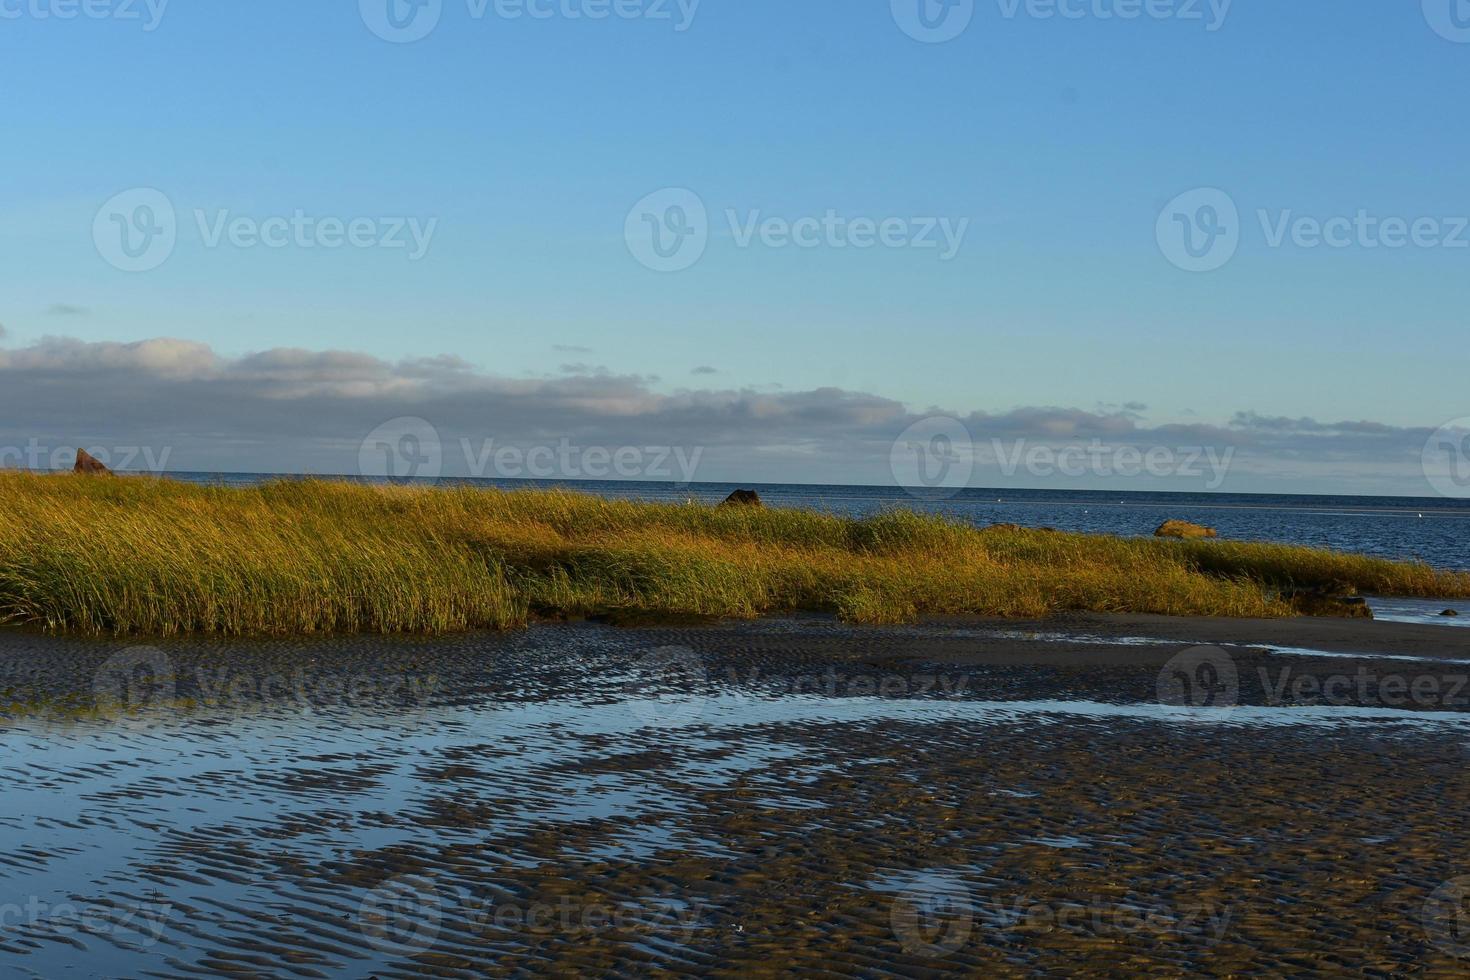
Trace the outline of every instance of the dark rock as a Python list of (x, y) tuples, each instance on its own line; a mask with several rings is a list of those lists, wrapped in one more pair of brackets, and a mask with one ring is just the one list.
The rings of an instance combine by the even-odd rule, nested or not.
[(737, 489), (728, 496), (721, 506), (727, 507), (740, 506), (762, 508), (763, 504), (757, 492), (752, 490)]
[(1217, 538), (1218, 532), (1213, 528), (1208, 527), (1181, 520), (1167, 520), (1156, 529), (1153, 536), (1187, 539)]
[(113, 475), (112, 471), (106, 466), (84, 450), (78, 449), (73, 473), (84, 475)]
[(1281, 598), (1288, 603), (1301, 615), (1315, 617), (1355, 618), (1374, 619), (1373, 613), (1366, 600), (1359, 596), (1335, 594), (1318, 590), (1296, 590), (1283, 592)]
[(1446, 609), (1439, 615), (1443, 617), (1459, 617), (1459, 611), (1452, 609)]

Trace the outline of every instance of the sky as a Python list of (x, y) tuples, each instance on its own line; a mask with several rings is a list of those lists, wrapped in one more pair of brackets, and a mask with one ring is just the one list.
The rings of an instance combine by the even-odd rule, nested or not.
[[(7, 67), (0, 191), (0, 465), (82, 444), (116, 454), (147, 447), (174, 469), (353, 473), (381, 446), (437, 446), (437, 469), (515, 476), (482, 447), (683, 448), (703, 481), (904, 483), (905, 465), (981, 485), (1416, 494), (1470, 489), (1463, 348), (1470, 287), (1470, 197), (1465, 194), (1470, 3), (1208, 0), (380, 0), (219, 5), (157, 0), (0, 0), (0, 53)], [(1193, 449), (1233, 454), (1224, 480), (1185, 471)], [(1113, 466), (1124, 447), (1173, 455), (1157, 467)], [(1086, 465), (1060, 473), (1045, 454), (1088, 449)], [(615, 475), (664, 478), (644, 457)]]

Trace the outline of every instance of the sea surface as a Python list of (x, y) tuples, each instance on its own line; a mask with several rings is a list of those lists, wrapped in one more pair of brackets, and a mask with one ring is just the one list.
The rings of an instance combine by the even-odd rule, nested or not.
[[(750, 484), (768, 505), (809, 508), (859, 517), (897, 506), (946, 514), (981, 527), (999, 523), (1118, 535), (1149, 535), (1166, 519), (1183, 519), (1215, 527), (1226, 539), (1270, 541), (1329, 548), (1390, 558), (1422, 560), (1436, 567), (1470, 570), (1470, 501), (1444, 498), (1035, 490), (969, 488), (948, 499), (931, 499), (894, 487), (773, 484)], [(736, 484), (685, 484), (609, 481), (541, 481), (485, 479), (444, 481), (508, 489), (558, 486), (608, 497), (666, 501), (720, 502)], [(178, 473), (169, 475), (182, 480), (248, 485), (279, 477), (271, 475)]]

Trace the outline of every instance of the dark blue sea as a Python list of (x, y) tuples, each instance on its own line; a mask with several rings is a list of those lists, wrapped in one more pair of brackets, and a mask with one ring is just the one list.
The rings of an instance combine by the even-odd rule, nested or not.
[[(1214, 526), (1227, 539), (1270, 541), (1324, 547), (1399, 559), (1419, 559), (1438, 567), (1470, 570), (1470, 500), (1438, 498), (1138, 492), (967, 489), (948, 499), (923, 499), (896, 487), (769, 484), (750, 484), (768, 505), (811, 508), (856, 517), (897, 506), (946, 514), (979, 526), (1001, 523), (1123, 535), (1149, 535), (1165, 519), (1176, 518)], [(717, 504), (736, 486), (732, 484), (680, 484), (613, 481), (548, 481), (486, 479), (442, 481), (514, 490), (555, 486), (608, 497), (664, 501), (698, 500)], [(182, 480), (246, 485), (288, 477), (263, 474), (216, 474), (180, 473), (169, 475)]]

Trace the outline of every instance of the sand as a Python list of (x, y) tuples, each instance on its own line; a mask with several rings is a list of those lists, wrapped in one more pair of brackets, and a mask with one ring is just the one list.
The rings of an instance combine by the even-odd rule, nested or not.
[[(1470, 635), (1444, 627), (1355, 621), (1237, 621), (1085, 616), (1036, 623), (956, 621), (893, 629), (851, 628), (822, 617), (631, 630), (584, 622), (434, 639), (345, 638), (310, 642), (117, 644), (0, 631), (0, 776), (7, 786), (0, 863), (10, 893), (39, 900), (43, 909), (0, 925), (0, 970), (150, 974), (469, 976), (518, 973), (917, 976), (957, 971), (1001, 975), (1463, 975), (1470, 966), (1470, 932), (1460, 920), (1470, 819), (1470, 692), (1450, 690), (1470, 664)], [(1160, 702), (1160, 682), (1197, 645), (1236, 673), (1230, 703), (1199, 708)], [(164, 683), (135, 685), (131, 703), (97, 703), (119, 658)], [(54, 912), (64, 900), (89, 913), (69, 931)]]

